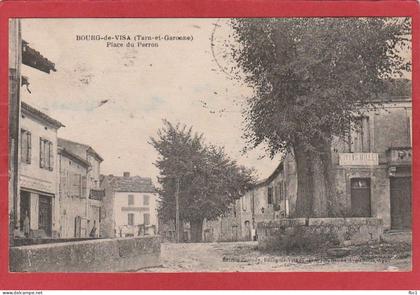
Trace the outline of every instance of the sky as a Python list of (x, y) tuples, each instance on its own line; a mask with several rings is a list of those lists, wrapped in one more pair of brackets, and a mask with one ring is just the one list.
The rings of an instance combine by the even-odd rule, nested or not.
[[(63, 123), (66, 127), (59, 129), (57, 136), (90, 145), (104, 158), (101, 168), (101, 174), (121, 175), (125, 170), (134, 175), (156, 178), (160, 171), (153, 165), (159, 155), (148, 142), (163, 125), (162, 120), (193, 126), (193, 130), (204, 135), (206, 142), (225, 147), (227, 154), (241, 164), (256, 169), (258, 178), (267, 178), (279, 164), (280, 155), (272, 160), (264, 154), (263, 147), (250, 151), (244, 156), (241, 152), (246, 143), (242, 137), (244, 124), (242, 111), (246, 97), (252, 96), (252, 89), (230, 77), (227, 68), (231, 65), (220, 49), (224, 40), (232, 33), (226, 20), (208, 19), (22, 19), (22, 37), (30, 46), (55, 63), (57, 71), (47, 74), (23, 65), (21, 74), (29, 78), (29, 93), (24, 86), (21, 92), (23, 100)], [(77, 41), (77, 35), (88, 35), (113, 36), (119, 34), (132, 36), (192, 36), (192, 41), (140, 41), (144, 43), (158, 43), (158, 47), (126, 47), (127, 41), (122, 41), (123, 47), (106, 46), (108, 41)], [(129, 41), (137, 44), (133, 39)]]

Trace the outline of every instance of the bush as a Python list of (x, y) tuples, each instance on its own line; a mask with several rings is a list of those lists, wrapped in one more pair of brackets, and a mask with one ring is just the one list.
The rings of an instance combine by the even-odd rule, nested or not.
[(314, 227), (299, 225), (292, 228), (280, 228), (272, 239), (267, 242), (266, 247), (267, 250), (272, 250), (290, 253), (306, 253), (321, 252), (329, 248), (338, 246), (340, 243), (337, 237), (334, 233), (317, 232)]

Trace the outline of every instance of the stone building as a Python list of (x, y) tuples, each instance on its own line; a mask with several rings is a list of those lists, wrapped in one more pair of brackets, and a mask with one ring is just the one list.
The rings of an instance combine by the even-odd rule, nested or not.
[(59, 237), (60, 225), (60, 217), (58, 192), (57, 138), (57, 130), (65, 125), (24, 102), (22, 102), (20, 126), (21, 126), (20, 143), (19, 187), (20, 193), (18, 200), (17, 215), (19, 222), (19, 228), (21, 232), (24, 232), (25, 219), (28, 218), (30, 231), (28, 237)]
[(87, 217), (86, 208), (88, 194), (87, 189), (87, 174), (90, 166), (88, 161), (76, 155), (62, 147), (58, 147), (58, 163), (60, 176), (59, 187), (60, 209), (61, 220), (60, 229), (60, 238), (79, 238), (89, 236), (85, 224), (81, 221)]
[[(374, 217), (382, 219), (385, 229), (396, 229), (411, 228), (411, 204), (412, 200), (411, 187), (412, 133), (412, 104), (410, 95), (396, 97), (386, 97), (378, 102), (378, 108), (369, 110), (356, 122), (357, 126), (351, 132), (346, 139), (338, 138), (334, 141), (331, 153), (335, 175), (336, 194), (339, 201), (342, 215), (349, 217)], [(297, 185), (296, 169), (292, 154), (284, 158), (281, 176), (273, 179), (267, 183), (267, 190), (265, 194), (259, 194), (255, 201), (256, 204), (267, 202), (267, 207), (271, 199), (277, 200), (285, 198), (283, 207), (280, 200), (280, 207), (272, 206), (280, 210), (280, 216), (275, 215), (271, 218), (267, 216), (263, 218), (267, 220), (284, 216), (294, 216), (295, 212)], [(280, 183), (283, 190), (275, 187)], [(258, 209), (255, 214), (258, 220)], [(284, 207), (286, 214), (282, 214)]]
[[(71, 163), (76, 166), (76, 168), (64, 166), (62, 168), (75, 178), (66, 180), (73, 183), (73, 194), (80, 188), (80, 195), (84, 202), (78, 200), (74, 202), (83, 203), (84, 214), (76, 221), (74, 225), (77, 230), (73, 231), (79, 235), (79, 228), (82, 237), (88, 237), (94, 226), (96, 229), (95, 237), (99, 235), (102, 219), (102, 199), (104, 196), (104, 192), (100, 187), (100, 165), (103, 159), (90, 145), (84, 144), (61, 138), (58, 138), (58, 143), (62, 150), (67, 152), (64, 157), (69, 156), (69, 153), (83, 161), (84, 165), (88, 164), (86, 172), (82, 172), (82, 166), (80, 161)], [(81, 209), (78, 209), (78, 213), (81, 213)], [(69, 208), (63, 208), (63, 210), (67, 210)], [(78, 182), (80, 178), (80, 187)], [(76, 169), (79, 171), (72, 171)]]
[(101, 235), (105, 237), (121, 237), (147, 235), (155, 235), (158, 231), (158, 216), (157, 212), (158, 196), (152, 182), (151, 178), (145, 178), (138, 176), (130, 176), (130, 172), (124, 172), (123, 176), (116, 176), (112, 175), (104, 176), (101, 181), (101, 185), (105, 193), (103, 200), (104, 215), (103, 224), (101, 230)]
[(411, 97), (398, 97), (391, 100), (382, 102), (383, 107), (369, 112), (358, 122), (360, 127), (357, 131), (352, 132), (350, 141), (338, 140), (332, 153), (333, 161), (336, 171), (336, 192), (345, 216), (360, 217), (376, 217), (382, 219), (385, 228), (399, 229), (406, 228), (411, 228), (411, 182), (412, 138), (412, 106)]
[[(396, 96), (392, 93), (384, 94), (377, 102), (377, 108), (368, 110), (346, 138), (335, 138), (331, 151), (335, 177), (336, 193), (344, 217), (374, 217), (382, 219), (384, 229), (404, 229), (411, 228), (412, 195), (411, 190), (412, 132), (412, 107), (411, 94), (409, 81), (396, 81), (406, 85)], [(205, 222), (203, 226), (203, 241), (223, 241), (246, 240), (255, 239), (257, 222), (273, 220), (289, 217), (293, 218), (295, 214), (297, 191), (297, 176), (296, 165), (292, 154), (288, 154), (268, 178), (257, 183), (238, 200), (234, 202), (230, 211), (215, 221)]]

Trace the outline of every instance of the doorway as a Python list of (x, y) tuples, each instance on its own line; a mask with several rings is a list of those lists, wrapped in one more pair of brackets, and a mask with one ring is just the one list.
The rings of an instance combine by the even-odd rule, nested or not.
[(351, 181), (351, 212), (353, 217), (371, 217), (371, 195), (370, 182), (370, 178), (352, 178)]
[(410, 229), (412, 226), (412, 199), (411, 194), (412, 196), (411, 186), (412, 182), (411, 177), (398, 177), (394, 178), (390, 178), (390, 187), (391, 209), (391, 229)]
[(23, 231), (24, 229), (24, 221), (27, 213), (30, 222), (31, 219), (30, 218), (31, 211), (30, 213), (30, 192), (25, 191), (21, 190), (20, 195), (20, 222), (19, 227), (20, 225), (20, 230)]
[(52, 207), (51, 196), (39, 195), (39, 222), (38, 227), (45, 232), (47, 236), (51, 237), (51, 233), (52, 229), (51, 230), (52, 218)]

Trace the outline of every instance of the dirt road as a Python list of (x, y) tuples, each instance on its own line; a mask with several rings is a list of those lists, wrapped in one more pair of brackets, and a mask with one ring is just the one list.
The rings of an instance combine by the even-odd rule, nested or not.
[[(368, 245), (361, 247), (355, 247), (350, 255), (339, 258), (331, 257), (324, 255), (283, 255), (276, 253), (264, 253), (257, 250), (257, 242), (206, 243), (183, 243), (179, 244), (169, 243), (163, 243), (161, 251), (161, 267), (139, 270), (145, 272), (264, 272), (322, 271), (411, 271), (411, 249), (405, 244), (401, 247), (401, 237), (397, 235), (387, 235), (388, 242), (378, 245)], [(405, 235), (403, 239), (411, 239), (411, 235)]]

